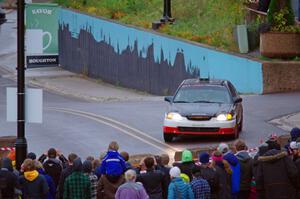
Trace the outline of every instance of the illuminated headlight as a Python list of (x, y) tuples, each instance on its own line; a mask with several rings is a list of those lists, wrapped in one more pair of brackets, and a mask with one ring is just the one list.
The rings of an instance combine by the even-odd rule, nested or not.
[(181, 120), (182, 118), (182, 116), (178, 113), (171, 112), (167, 114), (166, 117), (167, 119), (174, 120)]
[(220, 114), (217, 116), (217, 120), (219, 121), (223, 121), (232, 120), (233, 116), (230, 114)]

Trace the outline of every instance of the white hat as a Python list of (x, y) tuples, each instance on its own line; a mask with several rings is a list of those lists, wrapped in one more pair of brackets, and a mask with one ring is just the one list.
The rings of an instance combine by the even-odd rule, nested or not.
[(171, 177), (180, 177), (181, 172), (179, 168), (175, 166), (176, 167), (173, 167), (171, 168), (169, 173)]
[(298, 147), (297, 148), (297, 143), (295, 141), (291, 141), (293, 142), (290, 142), (290, 148), (293, 149), (297, 149)]
[(218, 147), (217, 148), (218, 151), (222, 153), (224, 153), (228, 151), (229, 151), (229, 147), (228, 144), (224, 143), (220, 143)]

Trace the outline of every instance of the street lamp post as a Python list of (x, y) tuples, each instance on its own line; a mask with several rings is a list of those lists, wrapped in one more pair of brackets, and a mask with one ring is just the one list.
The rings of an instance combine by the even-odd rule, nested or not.
[(152, 24), (152, 29), (156, 30), (157, 29), (163, 24), (168, 23), (168, 21), (171, 25), (175, 20), (176, 19), (172, 18), (171, 9), (171, 0), (164, 0), (163, 5), (163, 17), (158, 21), (154, 21)]
[(25, 65), (25, 50), (24, 37), (25, 33), (24, 16), (24, 9), (25, 5), (24, 0), (18, 0), (17, 17), (17, 137), (15, 145), (16, 151), (16, 163), (17, 169), (20, 169), (22, 163), (26, 157), (27, 153), (27, 142), (25, 136), (25, 106), (24, 108), (25, 102)]

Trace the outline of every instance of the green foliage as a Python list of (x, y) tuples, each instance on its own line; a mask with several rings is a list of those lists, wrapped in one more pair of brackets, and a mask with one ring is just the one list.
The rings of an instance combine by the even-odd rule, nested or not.
[(271, 28), (272, 31), (279, 32), (288, 32), (295, 33), (300, 32), (300, 31), (299, 27), (291, 25), (290, 24), (288, 20), (289, 19), (284, 16), (287, 16), (289, 12), (287, 8), (283, 8), (278, 12), (274, 13), (273, 18), (273, 24)]
[[(172, 0), (172, 15), (177, 19), (173, 25), (165, 25), (158, 31), (171, 35), (225, 49), (226, 50), (237, 51), (238, 48), (234, 39), (233, 32), (234, 29), (237, 24), (244, 23), (244, 16), (245, 16), (243, 4), (244, 0)], [(112, 19), (118, 20), (123, 23), (130, 24), (146, 28), (151, 28), (152, 22), (161, 18), (163, 10), (163, 0), (53, 0), (57, 3), (63, 6), (78, 9), (82, 11)]]
[[(272, 27), (279, 25), (290, 26), (294, 25), (294, 15), (291, 4), (291, 0), (271, 0), (269, 7), (269, 10), (267, 14), (268, 21)], [(283, 20), (281, 21), (278, 20)]]

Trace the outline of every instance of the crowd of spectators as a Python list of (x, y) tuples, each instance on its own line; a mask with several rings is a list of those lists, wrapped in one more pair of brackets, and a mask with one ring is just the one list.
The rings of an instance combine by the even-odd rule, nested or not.
[(129, 154), (125, 152), (118, 153), (119, 148), (118, 143), (113, 141), (109, 144), (107, 152), (101, 155), (99, 159), (90, 156), (83, 160), (74, 153), (69, 154), (67, 158), (58, 150), (51, 148), (38, 158), (35, 153), (29, 153), (23, 163), (19, 172), (13, 167), (14, 155), (10, 155), (1, 159), (0, 182), (0, 198), (7, 199), (100, 199), (168, 199), (256, 199), (275, 199), (284, 198), (295, 199), (300, 198), (300, 129), (295, 128), (290, 132), (291, 137), (287, 145), (281, 147), (275, 135), (270, 136), (267, 141), (260, 145), (256, 154), (249, 153), (246, 143), (242, 140), (236, 140), (232, 146), (222, 142), (213, 152), (202, 152), (195, 161), (191, 151), (187, 150), (182, 152), (181, 161), (170, 164), (170, 160), (167, 154), (156, 156), (148, 156), (143, 158), (138, 166), (132, 165), (128, 162)]

